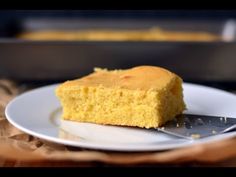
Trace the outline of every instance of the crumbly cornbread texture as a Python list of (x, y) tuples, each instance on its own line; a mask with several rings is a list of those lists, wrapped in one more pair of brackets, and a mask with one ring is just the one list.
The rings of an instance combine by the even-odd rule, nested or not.
[(102, 69), (96, 68), (93, 73), (80, 79), (68, 81), (58, 86), (56, 90), (56, 96), (60, 99), (63, 109), (63, 119), (68, 120), (112, 125), (129, 126), (133, 126), (145, 128), (155, 128), (160, 126), (169, 120), (173, 119), (177, 115), (182, 113), (185, 108), (183, 97), (182, 80), (179, 76), (163, 68), (152, 66), (139, 66), (130, 69), (122, 70), (115, 70), (109, 71), (106, 69)]

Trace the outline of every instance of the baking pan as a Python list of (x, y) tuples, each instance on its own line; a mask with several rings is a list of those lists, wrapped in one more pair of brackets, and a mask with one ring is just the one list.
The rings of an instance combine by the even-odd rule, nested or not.
[[(142, 29), (157, 26), (163, 29), (179, 31), (204, 31), (219, 35), (223, 35), (229, 21), (221, 21), (197, 20), (193, 21), (179, 20), (138, 19), (48, 19), (22, 19), (18, 24), (17, 28), (20, 31), (11, 37), (2, 37), (0, 40), (0, 76), (10, 78), (17, 80), (63, 80), (76, 78), (92, 72), (94, 67), (99, 67), (111, 69), (124, 68), (140, 65), (155, 65), (164, 67), (180, 75), (186, 81), (228, 81), (232, 82), (236, 81), (236, 69), (235, 71), (236, 62), (235, 58), (236, 54), (236, 45), (234, 37), (229, 41), (201, 42), (148, 41), (122, 41), (118, 42), (112, 41), (38, 41), (24, 40), (16, 38), (17, 34), (23, 32), (46, 29), (94, 29), (98, 28), (113, 29), (121, 28), (126, 29)], [(230, 27), (234, 29), (233, 21), (231, 19)]]

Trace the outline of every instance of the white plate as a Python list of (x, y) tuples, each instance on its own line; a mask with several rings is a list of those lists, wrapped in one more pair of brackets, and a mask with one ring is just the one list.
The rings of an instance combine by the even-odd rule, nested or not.
[[(6, 117), (14, 126), (27, 133), (46, 140), (63, 144), (80, 147), (106, 150), (125, 151), (142, 151), (163, 150), (189, 146), (194, 144), (208, 142), (226, 138), (236, 135), (235, 132), (214, 136), (199, 140), (192, 141), (174, 137), (156, 131), (137, 128), (133, 128), (113, 126), (98, 125), (89, 123), (80, 123), (68, 121), (64, 121), (60, 119), (61, 111), (60, 104), (54, 93), (55, 89), (57, 85), (52, 85), (33, 90), (25, 93), (12, 100), (7, 106), (6, 111)], [(184, 98), (188, 108), (186, 113), (212, 115), (236, 117), (236, 95), (220, 90), (208, 87), (188, 83), (184, 83)]]

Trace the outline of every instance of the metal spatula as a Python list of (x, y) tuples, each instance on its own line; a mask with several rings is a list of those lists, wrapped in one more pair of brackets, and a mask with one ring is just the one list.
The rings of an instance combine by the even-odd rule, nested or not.
[(235, 129), (236, 131), (236, 118), (214, 116), (198, 115), (186, 114), (182, 114), (174, 119), (174, 120), (167, 122), (164, 126), (157, 129), (159, 131), (176, 136), (193, 140), (194, 139), (204, 138), (206, 137), (224, 133), (231, 131)]

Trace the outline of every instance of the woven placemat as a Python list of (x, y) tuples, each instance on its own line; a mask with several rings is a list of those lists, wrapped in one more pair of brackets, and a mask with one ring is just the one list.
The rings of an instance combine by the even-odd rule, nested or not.
[(0, 79), (0, 166), (111, 166), (115, 165), (126, 166), (158, 166), (166, 165), (181, 166), (225, 166), (236, 166), (236, 138), (231, 138), (223, 141), (219, 141), (212, 143), (208, 143), (185, 148), (158, 152), (146, 152), (134, 153), (130, 152), (128, 153), (104, 151), (100, 151), (78, 148), (70, 147), (49, 142), (40, 139), (24, 133), (13, 126), (6, 120), (4, 112), (7, 103), (23, 91), (22, 89), (13, 82), (4, 79)]

